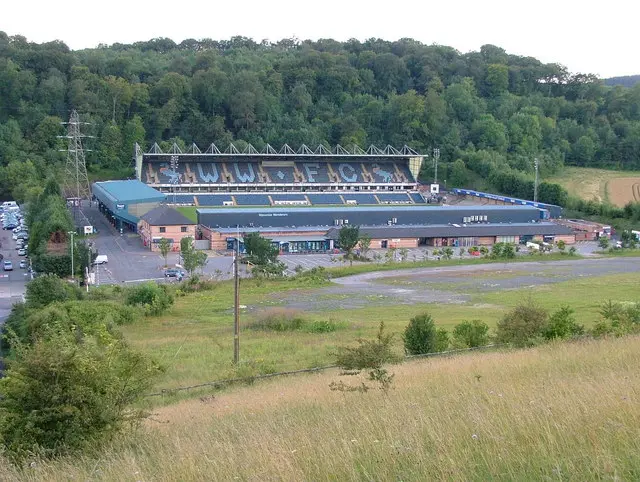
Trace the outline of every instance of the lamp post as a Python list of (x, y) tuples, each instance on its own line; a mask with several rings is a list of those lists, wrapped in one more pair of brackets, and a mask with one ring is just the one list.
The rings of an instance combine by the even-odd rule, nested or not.
[(71, 275), (73, 279), (75, 284), (74, 263), (74, 241), (75, 231), (70, 231), (66, 234), (70, 235), (71, 239)]
[(539, 162), (538, 158), (534, 158), (535, 177), (534, 186), (534, 202), (537, 202), (538, 192), (538, 178)]

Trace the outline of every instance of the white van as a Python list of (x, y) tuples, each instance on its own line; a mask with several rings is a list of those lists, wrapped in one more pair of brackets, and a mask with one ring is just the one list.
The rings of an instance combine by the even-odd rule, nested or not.
[(108, 256), (106, 255), (98, 255), (95, 260), (94, 263), (96, 265), (104, 264), (108, 263)]

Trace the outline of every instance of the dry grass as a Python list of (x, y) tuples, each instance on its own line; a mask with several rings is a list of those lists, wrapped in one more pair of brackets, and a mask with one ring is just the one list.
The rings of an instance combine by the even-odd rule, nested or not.
[(391, 368), (396, 374), (395, 388), (387, 397), (380, 392), (341, 394), (329, 391), (328, 384), (337, 377), (336, 372), (277, 380), (159, 409), (142, 433), (120, 442), (95, 456), (44, 463), (18, 471), (6, 465), (0, 467), (0, 480), (262, 480), (592, 480), (596, 479), (637, 480), (640, 476), (640, 377), (637, 370), (640, 359), (640, 337), (545, 346), (527, 351), (478, 354), (418, 361)]
[(621, 207), (625, 206), (628, 202), (640, 202), (640, 177), (629, 177), (625, 178), (610, 179), (607, 188), (610, 202), (615, 205)]
[(602, 169), (571, 167), (566, 167), (560, 175), (547, 180), (550, 182), (555, 182), (560, 184), (567, 189), (570, 194), (586, 200), (595, 200), (599, 202), (608, 201), (619, 206), (623, 206), (629, 201), (633, 200), (633, 192), (631, 187), (627, 188), (621, 186), (619, 178), (634, 179), (632, 183), (640, 183), (640, 173), (627, 171), (615, 171)]

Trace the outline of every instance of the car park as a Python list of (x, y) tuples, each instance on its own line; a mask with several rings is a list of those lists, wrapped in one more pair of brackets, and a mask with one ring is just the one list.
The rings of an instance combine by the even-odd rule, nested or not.
[(13, 269), (13, 265), (11, 261), (7, 260), (3, 262), (3, 270), (6, 271), (12, 271)]

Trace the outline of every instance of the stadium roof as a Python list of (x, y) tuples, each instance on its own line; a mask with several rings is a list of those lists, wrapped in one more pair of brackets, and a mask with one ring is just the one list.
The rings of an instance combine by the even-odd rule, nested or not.
[[(395, 212), (406, 211), (443, 211), (458, 212), (462, 209), (466, 211), (476, 211), (479, 213), (485, 213), (492, 210), (501, 211), (518, 211), (535, 209), (530, 206), (520, 205), (467, 205), (463, 206), (455, 205), (450, 205), (446, 206), (438, 205), (419, 204), (411, 205), (400, 205), (382, 204), (380, 205), (343, 205), (332, 207), (321, 206), (315, 207), (301, 207), (297, 206), (277, 207), (241, 207), (199, 208), (196, 211), (202, 214), (216, 214), (233, 212), (240, 213), (272, 213), (276, 215), (279, 213), (302, 213), (319, 212), (317, 211), (343, 213), (347, 210), (353, 210), (353, 212), (365, 212), (369, 211), (376, 212), (387, 209)], [(343, 194), (343, 198), (348, 199), (348, 194)]]
[(140, 218), (153, 226), (164, 225), (168, 226), (181, 225), (195, 225), (196, 223), (175, 209), (165, 205), (161, 205), (144, 214)]
[[(405, 144), (400, 150), (390, 145), (380, 148), (374, 145), (369, 146), (366, 150), (356, 145), (351, 145), (346, 148), (338, 144), (333, 147), (328, 147), (322, 144), (313, 149), (304, 144), (295, 150), (286, 143), (278, 149), (267, 143), (260, 151), (249, 143), (243, 142), (238, 149), (232, 142), (222, 151), (212, 142), (204, 152), (194, 143), (184, 151), (175, 143), (165, 152), (155, 142), (149, 151), (142, 155), (195, 155), (228, 156), (232, 155), (265, 156), (320, 156), (324, 157), (331, 156), (400, 157), (425, 157)], [(142, 154), (139, 145), (136, 144), (136, 153)]]
[[(483, 224), (449, 225), (399, 226), (360, 227), (360, 233), (370, 235), (372, 239), (391, 238), (421, 238), (454, 237), (467, 237), (533, 235), (567, 235), (572, 233), (571, 228), (553, 223), (514, 223), (512, 224)], [(340, 228), (331, 228), (327, 233), (327, 239), (338, 239)]]
[(104, 202), (108, 201), (120, 203), (132, 203), (158, 201), (163, 201), (166, 195), (142, 182), (137, 180), (115, 180), (111, 181), (97, 182), (93, 184), (93, 194)]

